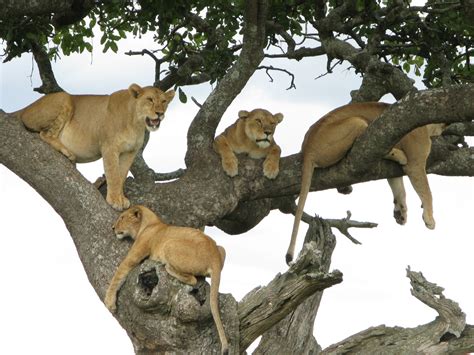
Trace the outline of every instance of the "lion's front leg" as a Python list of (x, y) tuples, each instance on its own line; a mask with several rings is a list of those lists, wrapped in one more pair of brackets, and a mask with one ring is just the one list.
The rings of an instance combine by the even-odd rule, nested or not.
[(266, 159), (264, 160), (263, 167), (263, 171), (265, 176), (270, 179), (275, 179), (277, 176), (279, 172), (279, 164), (281, 152), (281, 150), (279, 146), (275, 144), (270, 150), (267, 155)]
[(123, 186), (124, 180), (121, 176), (119, 159), (119, 155), (117, 151), (113, 149), (107, 148), (102, 151), (103, 160), (105, 175), (107, 183), (107, 192), (106, 201), (115, 209), (120, 211), (125, 209), (130, 206), (130, 202), (125, 196), (123, 192)]
[(130, 271), (149, 255), (149, 250), (143, 245), (137, 244), (135, 242), (126, 257), (119, 266), (113, 277), (109, 286), (107, 290), (104, 302), (107, 308), (113, 313), (115, 313), (116, 309), (117, 294), (120, 288), (124, 282), (126, 277)]
[(214, 148), (216, 152), (220, 155), (223, 169), (229, 177), (235, 177), (238, 173), (238, 160), (235, 154), (229, 144), (226, 137), (221, 135), (215, 139), (214, 144)]

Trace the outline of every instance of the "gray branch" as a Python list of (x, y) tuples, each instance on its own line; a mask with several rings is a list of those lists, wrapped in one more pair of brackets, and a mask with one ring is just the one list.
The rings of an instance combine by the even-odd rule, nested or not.
[(245, 296), (239, 303), (240, 335), (240, 347), (241, 351), (245, 350), (252, 342), (291, 312), (307, 298), (316, 292), (342, 282), (342, 273), (337, 270), (330, 273), (321, 271), (322, 257), (315, 241), (305, 244), (299, 257), (286, 273), (277, 275), (267, 286), (255, 289)]
[(361, 353), (406, 354), (412, 353), (431, 354), (464, 353), (474, 351), (474, 336), (473, 327), (465, 324), (465, 315), (461, 310), (456, 302), (446, 298), (442, 295), (443, 288), (426, 280), (421, 273), (412, 271), (408, 267), (407, 274), (412, 286), (411, 294), (438, 312), (439, 316), (432, 322), (413, 328), (389, 327), (383, 325), (367, 329), (325, 349), (321, 354)]

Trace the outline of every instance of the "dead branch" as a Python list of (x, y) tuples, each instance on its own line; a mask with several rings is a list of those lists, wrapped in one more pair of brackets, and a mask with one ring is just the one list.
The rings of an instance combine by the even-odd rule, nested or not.
[(255, 339), (266, 331), (292, 311), (308, 297), (316, 292), (342, 282), (342, 273), (337, 270), (330, 273), (321, 272), (321, 252), (318, 250), (315, 242), (310, 242), (305, 244), (299, 257), (286, 273), (277, 275), (267, 286), (256, 288), (248, 294), (240, 301), (238, 306), (240, 322), (240, 351), (245, 350)]
[(439, 316), (432, 322), (413, 328), (387, 327), (383, 325), (367, 329), (325, 349), (321, 354), (362, 353), (405, 354), (441, 354), (454, 353), (466, 353), (474, 350), (474, 336), (473, 327), (465, 324), (465, 315), (456, 302), (446, 298), (442, 295), (443, 288), (426, 280), (421, 273), (411, 271), (408, 266), (407, 274), (412, 286), (411, 294), (438, 312)]
[(285, 90), (289, 90), (293, 88), (296, 89), (296, 87), (294, 83), (295, 78), (294, 74), (290, 72), (287, 70), (280, 68), (276, 68), (272, 66), (260, 66), (256, 68), (258, 70), (265, 69), (267, 75), (270, 79), (270, 83), (274, 81), (272, 76), (270, 75), (269, 71), (279, 71), (283, 72), (287, 74), (291, 77), (291, 81), (289, 87)]

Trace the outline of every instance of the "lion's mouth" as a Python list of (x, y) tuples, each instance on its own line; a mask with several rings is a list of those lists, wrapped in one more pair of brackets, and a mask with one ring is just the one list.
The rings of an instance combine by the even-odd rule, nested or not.
[(261, 148), (267, 148), (271, 143), (269, 139), (267, 138), (263, 138), (265, 139), (257, 139), (256, 142), (257, 146), (259, 146)]
[(155, 130), (156, 130), (159, 128), (161, 121), (161, 119), (160, 118), (152, 119), (148, 117), (146, 119), (146, 124), (148, 129)]

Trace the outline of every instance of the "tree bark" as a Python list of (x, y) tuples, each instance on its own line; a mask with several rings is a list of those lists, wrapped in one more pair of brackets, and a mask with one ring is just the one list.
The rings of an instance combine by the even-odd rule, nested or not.
[(473, 327), (465, 323), (466, 315), (462, 312), (457, 303), (444, 297), (442, 293), (443, 288), (426, 280), (421, 273), (411, 271), (408, 266), (407, 274), (412, 286), (411, 294), (436, 311), (439, 315), (433, 322), (413, 328), (389, 327), (383, 325), (367, 329), (325, 349), (321, 354), (362, 353), (407, 354), (441, 354), (466, 353), (474, 351), (474, 336)]

